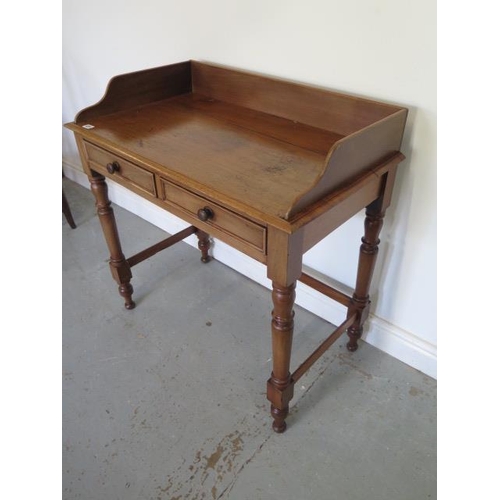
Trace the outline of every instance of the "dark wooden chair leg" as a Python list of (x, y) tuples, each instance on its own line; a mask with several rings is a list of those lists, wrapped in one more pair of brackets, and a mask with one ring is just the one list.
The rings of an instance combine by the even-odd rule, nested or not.
[(208, 253), (210, 248), (210, 242), (209, 235), (205, 232), (198, 229), (196, 233), (198, 238), (198, 247), (201, 252), (201, 261), (204, 263), (210, 262), (211, 258)]
[(293, 308), (295, 297), (295, 282), (289, 286), (281, 286), (273, 282), (272, 298), (274, 307), (272, 313), (272, 336), (273, 368), (272, 373), (267, 385), (267, 396), (271, 404), (271, 414), (274, 420), (272, 426), (275, 432), (280, 433), (286, 431), (286, 419), (289, 409), (289, 403), (293, 396), (293, 385), (290, 372), (290, 362), (292, 346), (294, 322), (294, 315)]
[(76, 225), (73, 218), (70, 207), (68, 203), (68, 202), (63, 189), (62, 194), (62, 211), (68, 223), (72, 229), (76, 229)]
[(379, 199), (367, 206), (366, 212), (364, 236), (360, 248), (357, 276), (355, 290), (349, 308), (348, 315), (356, 312), (356, 319), (353, 325), (347, 331), (349, 338), (347, 345), (347, 349), (352, 352), (357, 350), (358, 346), (358, 341), (362, 335), (364, 322), (368, 316), (370, 303), (369, 296), (369, 291), (378, 252), (378, 246), (380, 242), (379, 235), (382, 228), (385, 212), (382, 208), (382, 199)]
[(110, 254), (110, 259), (109, 263), (112, 276), (119, 285), (119, 292), (125, 301), (125, 308), (132, 309), (135, 307), (135, 303), (132, 299), (133, 288), (130, 282), (132, 275), (130, 267), (122, 251), (115, 219), (112, 207), (107, 192), (107, 186), (104, 176), (94, 173), (93, 177), (89, 177), (91, 188), (96, 200), (97, 211)]

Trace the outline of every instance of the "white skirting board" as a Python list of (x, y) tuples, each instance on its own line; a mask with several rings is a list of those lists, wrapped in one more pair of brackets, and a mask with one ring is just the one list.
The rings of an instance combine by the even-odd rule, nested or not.
[[(437, 354), (435, 346), (371, 313), (364, 329), (363, 340), (418, 370), (437, 379)], [(119, 185), (113, 182), (108, 182), (109, 197), (111, 201), (171, 234), (179, 231), (188, 226), (185, 222)], [(271, 281), (267, 278), (265, 266), (218, 240), (214, 240), (212, 254), (215, 259), (269, 289), (271, 288)], [(305, 309), (337, 326), (344, 321), (347, 308), (299, 282), (296, 292), (296, 303)], [(63, 161), (63, 170), (66, 177), (89, 189), (88, 179), (79, 166)], [(191, 236), (183, 241), (197, 248), (197, 237)], [(314, 271), (307, 269), (308, 273), (328, 283), (324, 276), (315, 275)]]

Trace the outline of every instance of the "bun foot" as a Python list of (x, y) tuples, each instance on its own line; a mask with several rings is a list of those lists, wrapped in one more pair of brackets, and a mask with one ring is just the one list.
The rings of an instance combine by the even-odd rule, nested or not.
[(272, 426), (273, 430), (277, 433), (282, 433), (286, 430), (287, 426), (285, 419), (288, 414), (288, 407), (283, 410), (277, 408), (271, 405), (271, 414), (274, 420)]
[(136, 305), (134, 301), (132, 300), (133, 288), (131, 284), (129, 283), (122, 283), (119, 287), (119, 292), (121, 296), (125, 299), (125, 308), (128, 310), (134, 309)]
[(348, 351), (353, 352), (355, 352), (358, 348), (359, 347), (357, 341), (349, 341), (346, 346)]
[(361, 337), (363, 331), (362, 327), (352, 325), (347, 331), (347, 335), (348, 333), (349, 340), (346, 346), (348, 351), (353, 352), (357, 350), (358, 348), (358, 341)]
[(201, 263), (208, 263), (211, 259), (208, 253), (210, 248), (210, 242), (209, 235), (203, 231), (199, 230), (196, 233), (198, 240), (198, 247), (202, 254), (201, 259)]
[(284, 421), (279, 425), (275, 420), (272, 425), (273, 430), (277, 433), (282, 433), (286, 430), (287, 426), (285, 421)]

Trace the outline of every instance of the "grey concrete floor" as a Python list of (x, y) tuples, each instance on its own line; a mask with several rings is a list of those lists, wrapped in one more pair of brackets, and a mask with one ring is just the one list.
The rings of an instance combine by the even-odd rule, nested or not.
[[(356, 353), (347, 353), (343, 336), (297, 385), (286, 433), (277, 436), (272, 430), (265, 390), (270, 370), (270, 292), (216, 261), (202, 265), (197, 250), (182, 242), (133, 268), (136, 310), (126, 311), (108, 270), (108, 256), (90, 191), (64, 178), (63, 184), (78, 228), (72, 231), (63, 217), (63, 486), (63, 500), (199, 500), (203, 499), (266, 500), (278, 499), (307, 500), (415, 500), (436, 498), (436, 381), (363, 342)], [(166, 236), (162, 231), (127, 211), (114, 206), (125, 253), (130, 255)], [(333, 330), (331, 325), (297, 306), (293, 364), (301, 361)]]

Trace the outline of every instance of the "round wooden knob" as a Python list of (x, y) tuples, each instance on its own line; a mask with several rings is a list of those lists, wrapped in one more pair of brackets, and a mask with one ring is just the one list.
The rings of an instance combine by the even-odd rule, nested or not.
[(118, 171), (119, 171), (120, 167), (119, 163), (117, 161), (113, 161), (115, 162), (109, 163), (106, 166), (108, 173), (112, 174)]
[(212, 218), (213, 218), (214, 214), (212, 210), (208, 207), (204, 207), (204, 208), (199, 209), (197, 213), (198, 217), (200, 220), (205, 222)]

